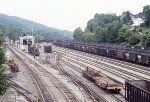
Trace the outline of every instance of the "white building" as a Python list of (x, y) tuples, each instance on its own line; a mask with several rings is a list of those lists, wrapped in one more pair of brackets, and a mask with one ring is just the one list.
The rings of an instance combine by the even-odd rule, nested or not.
[(19, 45), (20, 50), (26, 51), (24, 50), (28, 51), (28, 45), (32, 45), (31, 46), (34, 44), (35, 40), (34, 36), (27, 36), (29, 35), (25, 36), (19, 38), (19, 42), (20, 46)]
[(130, 28), (134, 31), (138, 32), (140, 29), (140, 24), (144, 22), (144, 20), (140, 18), (132, 18), (133, 23), (134, 24), (130, 26), (133, 28)]

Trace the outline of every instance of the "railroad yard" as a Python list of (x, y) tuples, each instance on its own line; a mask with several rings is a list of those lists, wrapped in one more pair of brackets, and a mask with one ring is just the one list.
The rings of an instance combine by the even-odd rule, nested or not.
[(5, 95), (0, 97), (0, 100), (3, 102), (18, 102), (126, 102), (125, 97), (125, 80), (150, 80), (150, 69), (144, 66), (130, 63), (119, 60), (113, 59), (75, 50), (56, 46), (50, 43), (48, 45), (53, 47), (49, 51), (45, 52), (45, 49), (48, 49), (48, 47), (44, 48), (44, 45), (47, 45), (47, 43), (41, 43), (38, 48), (40, 53), (39, 56), (35, 56), (31, 55), (28, 51), (23, 51), (17, 48), (16, 46), (8, 44), (6, 46), (6, 56), (12, 58), (19, 67), (19, 72), (15, 73), (10, 73), (13, 77), (11, 84), (11, 87)]

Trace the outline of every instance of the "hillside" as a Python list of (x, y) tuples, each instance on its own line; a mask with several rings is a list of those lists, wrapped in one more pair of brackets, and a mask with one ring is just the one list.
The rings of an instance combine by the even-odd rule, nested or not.
[(122, 14), (118, 16), (115, 14), (95, 14), (95, 16), (87, 22), (87, 26), (86, 26), (85, 30), (83, 30), (79, 27), (75, 29), (73, 35), (74, 39), (82, 41), (105, 43), (110, 43), (125, 44), (129, 45), (146, 46), (150, 46), (150, 5), (147, 5), (143, 7), (143, 12), (139, 12), (139, 13), (134, 15), (128, 11), (126, 11), (122, 12)]
[(40, 40), (45, 40), (62, 39), (67, 39), (72, 38), (72, 32), (65, 30), (61, 30), (54, 28), (48, 27), (44, 25), (28, 20), (18, 17), (14, 16), (9, 16), (4, 14), (0, 14), (0, 29), (3, 34), (10, 37), (11, 38), (15, 40), (16, 39), (20, 36), (23, 35), (31, 35), (32, 31), (32, 25), (34, 28), (34, 34), (39, 34), (40, 38)]

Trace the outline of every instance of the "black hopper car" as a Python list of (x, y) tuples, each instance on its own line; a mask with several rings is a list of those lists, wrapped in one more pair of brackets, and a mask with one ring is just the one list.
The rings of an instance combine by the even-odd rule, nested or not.
[(125, 84), (125, 99), (129, 102), (150, 102), (150, 82), (145, 80), (129, 80), (131, 81), (126, 81)]
[(40, 54), (39, 49), (37, 47), (33, 46), (28, 46), (28, 52), (34, 56), (39, 56)]
[(45, 46), (44, 47), (44, 52), (47, 53), (51, 53), (52, 49), (53, 48), (49, 45)]
[(85, 52), (98, 55), (111, 58), (117, 59), (130, 62), (138, 64), (140, 64), (148, 66), (150, 65), (150, 47), (141, 47), (137, 46), (123, 45), (117, 44), (101, 43), (93, 43), (81, 42), (72, 40), (69, 40), (65, 41), (56, 41), (52, 43), (57, 46), (58, 46), (72, 49)]

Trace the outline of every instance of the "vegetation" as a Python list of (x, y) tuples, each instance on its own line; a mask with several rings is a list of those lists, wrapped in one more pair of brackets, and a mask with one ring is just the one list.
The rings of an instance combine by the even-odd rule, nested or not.
[(34, 28), (33, 30), (34, 34), (33, 32), (34, 35), (39, 37), (39, 40), (43, 40), (50, 41), (56, 39), (67, 39), (72, 38), (72, 32), (64, 30), (61, 30), (53, 28), (48, 27), (38, 23), (36, 23), (32, 21), (26, 20), (18, 17), (10, 16), (2, 14), (0, 14), (0, 29), (1, 33), (5, 34), (4, 35), (9, 37), (14, 40), (17, 40), (19, 36), (30, 35), (32, 35), (32, 27)]
[[(86, 29), (83, 31), (79, 28), (75, 29), (74, 33), (73, 34), (74, 39), (85, 41), (99, 42), (104, 43), (116, 43), (120, 44), (120, 43), (132, 45), (136, 45), (145, 46), (145, 45), (149, 46), (150, 44), (150, 7), (149, 5), (143, 7), (143, 12), (141, 12), (135, 15), (131, 14), (129, 11), (125, 12), (123, 12), (121, 16), (117, 16), (116, 14), (95, 14), (94, 18), (88, 21)], [(136, 34), (138, 33), (129, 29), (133, 23), (132, 19), (133, 15), (135, 17), (139, 17), (143, 19), (144, 19), (144, 23), (141, 26), (141, 28), (139, 32), (143, 33), (143, 35)]]
[(0, 36), (0, 95), (3, 95), (5, 93), (9, 86), (8, 81), (10, 78), (9, 76), (5, 74), (5, 68), (3, 64), (5, 63), (5, 54), (4, 50), (2, 46), (2, 40), (3, 42), (2, 35), (1, 33)]

